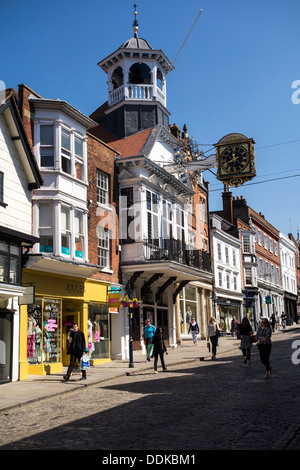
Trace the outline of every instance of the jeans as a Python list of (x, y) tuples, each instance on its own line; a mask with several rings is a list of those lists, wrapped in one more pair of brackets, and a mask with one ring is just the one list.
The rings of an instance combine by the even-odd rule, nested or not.
[(251, 357), (251, 349), (249, 348), (242, 348), (242, 352), (244, 357), (246, 358), (246, 356), (249, 361), (250, 361)]
[(160, 352), (154, 351), (154, 370), (157, 371), (158, 361), (158, 356), (160, 356), (161, 363), (163, 370), (167, 370), (166, 369), (164, 361), (164, 352)]
[(210, 339), (212, 346), (212, 355), (216, 355), (217, 344), (218, 342), (218, 337), (216, 336), (211, 336)]
[(266, 371), (270, 371), (270, 364), (269, 359), (271, 351), (272, 345), (273, 344), (260, 344), (258, 345), (260, 356), (260, 358), (263, 365), (265, 366), (266, 370)]
[[(80, 364), (80, 360), (82, 356), (82, 353), (72, 353), (70, 359), (70, 363), (66, 376), (69, 378), (73, 370), (75, 363), (76, 359), (78, 359)], [(86, 370), (82, 370), (82, 376), (85, 377), (86, 375)]]

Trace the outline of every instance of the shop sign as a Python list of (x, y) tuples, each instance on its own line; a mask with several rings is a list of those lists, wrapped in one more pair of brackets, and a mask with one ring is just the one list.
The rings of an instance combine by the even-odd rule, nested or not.
[(108, 304), (109, 308), (119, 308), (121, 305), (121, 292), (119, 291), (115, 291), (117, 292), (109, 292), (108, 295)]
[(81, 296), (84, 294), (85, 290), (84, 284), (77, 284), (67, 283), (66, 292), (69, 294), (80, 296)]
[(265, 299), (265, 303), (267, 304), (271, 304), (271, 296), (266, 296)]

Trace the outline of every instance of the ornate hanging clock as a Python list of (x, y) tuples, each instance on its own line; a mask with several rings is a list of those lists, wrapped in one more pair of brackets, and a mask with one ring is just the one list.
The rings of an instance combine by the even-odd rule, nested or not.
[(252, 179), (256, 174), (254, 159), (255, 159), (254, 148), (255, 141), (241, 134), (228, 134), (219, 141), (215, 146), (216, 150), (217, 170), (217, 178), (226, 185), (238, 187), (247, 181)]

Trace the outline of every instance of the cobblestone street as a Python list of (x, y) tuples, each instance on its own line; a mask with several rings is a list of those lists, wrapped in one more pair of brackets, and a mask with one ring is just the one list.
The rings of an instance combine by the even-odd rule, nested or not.
[(148, 370), (129, 376), (119, 377), (103, 384), (72, 392), (65, 396), (47, 399), (2, 412), (0, 416), (0, 450), (59, 450), (160, 450), (171, 451), (216, 450), (300, 449), (298, 426), (300, 422), (300, 364), (292, 363), (293, 342), (299, 338), (299, 330), (273, 335), (273, 346), (271, 355), (272, 377), (266, 380), (256, 345), (252, 350), (252, 363), (244, 365), (241, 350), (224, 354), (215, 361), (207, 360), (200, 362), (169, 367), (167, 371), (154, 375), (151, 363)]

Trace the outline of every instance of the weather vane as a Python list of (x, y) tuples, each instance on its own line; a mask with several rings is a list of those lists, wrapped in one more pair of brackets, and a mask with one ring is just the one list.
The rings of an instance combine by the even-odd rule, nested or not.
[(134, 1), (134, 17), (133, 26), (134, 36), (137, 37), (138, 27), (137, 15), (136, 6), (136, 1)]

